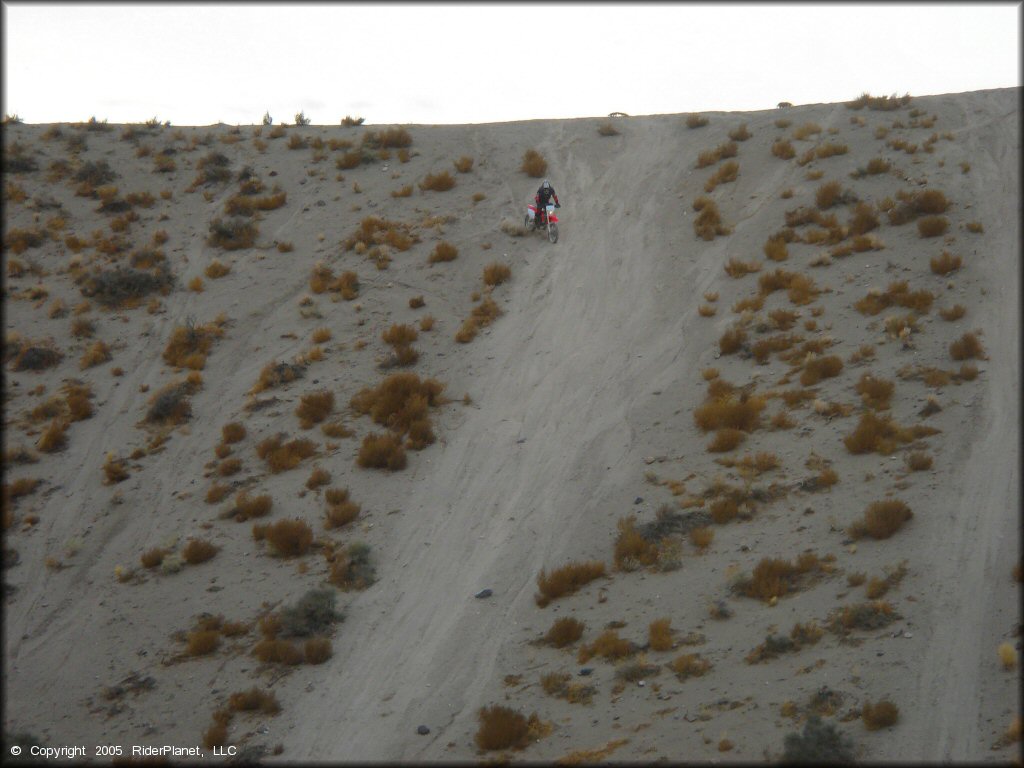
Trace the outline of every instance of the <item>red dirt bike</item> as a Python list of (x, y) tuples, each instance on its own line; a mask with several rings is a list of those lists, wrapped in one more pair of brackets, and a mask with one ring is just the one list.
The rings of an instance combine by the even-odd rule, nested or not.
[(551, 243), (556, 243), (558, 239), (558, 219), (554, 212), (556, 205), (549, 203), (543, 211), (538, 212), (537, 207), (532, 204), (528, 205), (527, 213), (524, 219), (524, 224), (529, 231), (534, 231), (542, 228), (547, 231), (548, 238)]

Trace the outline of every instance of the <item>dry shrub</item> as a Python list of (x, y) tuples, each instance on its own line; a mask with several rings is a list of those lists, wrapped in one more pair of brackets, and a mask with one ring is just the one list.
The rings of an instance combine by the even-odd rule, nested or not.
[(489, 286), (497, 286), (511, 278), (511, 270), (509, 266), (496, 262), (486, 266), (483, 275), (483, 282)]
[(671, 625), (671, 620), (667, 618), (662, 618), (654, 621), (649, 624), (648, 632), (649, 644), (650, 649), (654, 651), (667, 651), (672, 649), (673, 645)]
[(521, 171), (534, 178), (538, 178), (544, 175), (547, 170), (547, 162), (539, 152), (532, 148), (525, 151), (520, 168)]
[(884, 293), (876, 289), (870, 291), (853, 305), (861, 314), (874, 316), (893, 305), (909, 308), (921, 313), (928, 313), (935, 296), (931, 292), (924, 290), (910, 292), (907, 281), (897, 281), (890, 284)]
[(614, 547), (614, 562), (616, 570), (631, 571), (641, 566), (650, 566), (657, 563), (659, 554), (657, 546), (643, 537), (635, 528), (635, 516), (622, 516), (617, 523), (618, 534)]
[(841, 358), (834, 356), (816, 357), (806, 363), (800, 377), (800, 384), (806, 387), (815, 385), (823, 379), (837, 376), (841, 372), (843, 365)]
[(306, 366), (298, 363), (270, 362), (262, 369), (259, 377), (250, 392), (254, 394), (273, 388), (278, 387), (302, 377)]
[(944, 308), (939, 310), (939, 316), (946, 321), (950, 322), (955, 321), (967, 314), (967, 308), (962, 304), (953, 304), (950, 308)]
[(590, 645), (582, 645), (577, 655), (578, 663), (584, 663), (591, 658), (598, 657), (613, 660), (625, 658), (633, 654), (635, 649), (632, 643), (618, 636), (617, 630), (611, 629), (601, 633)]
[(707, 549), (713, 541), (714, 537), (714, 531), (710, 527), (702, 526), (703, 527), (692, 528), (689, 533), (689, 538), (691, 542), (695, 547), (702, 552)]
[(804, 553), (793, 562), (775, 558), (763, 558), (755, 567), (751, 577), (737, 582), (737, 587), (742, 594), (767, 602), (785, 595), (797, 588), (801, 575), (821, 569), (821, 563), (817, 557), (811, 553)]
[(207, 503), (217, 503), (224, 499), (232, 490), (231, 486), (223, 483), (214, 483), (208, 490), (205, 499)]
[(429, 190), (442, 192), (452, 189), (456, 184), (455, 178), (447, 170), (434, 174), (427, 174), (422, 181), (418, 182), (421, 190)]
[(795, 323), (799, 316), (798, 313), (790, 310), (778, 309), (768, 313), (768, 318), (777, 329), (784, 331), (789, 330)]
[(763, 249), (765, 254), (768, 259), (778, 262), (785, 261), (788, 257), (788, 251), (785, 240), (781, 238), (772, 237), (766, 243)]
[(332, 644), (328, 638), (320, 637), (314, 637), (306, 640), (303, 645), (303, 654), (305, 663), (316, 665), (322, 664), (329, 660), (333, 654)]
[(572, 644), (581, 638), (585, 628), (584, 623), (573, 618), (566, 617), (555, 620), (543, 639), (544, 643), (556, 648), (562, 648)]
[(733, 450), (741, 444), (746, 438), (746, 433), (738, 429), (728, 428), (724, 428), (717, 431), (712, 441), (707, 447), (708, 452), (715, 453), (720, 453)]
[(45, 453), (53, 453), (62, 450), (66, 447), (67, 441), (66, 431), (68, 427), (68, 422), (61, 418), (55, 418), (42, 433), (36, 444), (36, 448)]
[(228, 708), (232, 711), (260, 712), (264, 714), (273, 715), (278, 713), (281, 708), (273, 693), (253, 687), (249, 690), (231, 694), (228, 703)]
[(747, 338), (745, 330), (742, 327), (736, 326), (726, 330), (719, 339), (719, 345), (721, 354), (725, 355), (734, 353), (740, 350)]
[(185, 326), (179, 326), (174, 329), (162, 355), (163, 359), (167, 364), (177, 368), (188, 368), (194, 370), (202, 370), (213, 343), (214, 339), (223, 335), (223, 331), (217, 323), (211, 323), (201, 326), (196, 326), (190, 322)]
[(714, 174), (705, 182), (704, 191), (708, 193), (712, 192), (719, 184), (733, 182), (738, 177), (739, 165), (736, 161), (731, 160), (720, 166)]
[(188, 541), (182, 552), (182, 555), (185, 561), (190, 564), (199, 564), (207, 561), (213, 558), (220, 549), (208, 541), (193, 538)]
[(428, 413), (428, 408), (440, 405), (444, 385), (435, 379), (422, 379), (414, 373), (397, 373), (390, 376), (373, 389), (365, 388), (351, 398), (350, 405), (358, 415), (369, 415), (376, 423), (387, 426), (401, 433), (407, 431), (412, 422), (425, 418)]
[(259, 457), (264, 460), (272, 473), (277, 473), (294, 468), (303, 460), (316, 454), (316, 445), (310, 440), (303, 438), (296, 438), (284, 443), (282, 433), (265, 439), (258, 444), (256, 449)]
[(694, 419), (697, 426), (705, 432), (728, 428), (739, 429), (749, 433), (760, 426), (760, 414), (765, 406), (765, 399), (760, 396), (744, 393), (726, 392), (720, 395), (707, 398), (694, 412)]
[(913, 517), (913, 513), (904, 502), (894, 499), (874, 502), (865, 509), (863, 520), (854, 522), (849, 531), (850, 535), (857, 539), (867, 536), (877, 540), (890, 538), (896, 532), (909, 520)]
[(539, 607), (545, 607), (553, 600), (568, 595), (573, 594), (589, 582), (605, 575), (606, 568), (604, 563), (600, 561), (573, 561), (562, 567), (554, 570), (549, 574), (543, 568), (536, 578), (539, 591), (535, 596), (535, 601)]
[(262, 517), (270, 513), (272, 506), (272, 499), (269, 494), (265, 494), (257, 496), (251, 496), (245, 491), (241, 491), (236, 496), (234, 506), (230, 514), (237, 522), (243, 522), (253, 518)]
[(772, 145), (771, 150), (773, 155), (781, 159), (787, 160), (795, 157), (795, 150), (789, 140), (778, 139)]
[(976, 332), (969, 332), (964, 334), (957, 340), (951, 343), (949, 349), (951, 357), (955, 360), (976, 359), (986, 360), (988, 358)]
[(848, 224), (849, 234), (856, 237), (857, 236), (863, 235), (879, 226), (879, 220), (874, 207), (867, 203), (863, 202), (858, 202), (854, 209), (853, 215)]
[(949, 222), (944, 216), (927, 216), (917, 220), (917, 226), (920, 237), (936, 237), (944, 234), (948, 230)]
[(909, 470), (914, 471), (924, 471), (930, 469), (933, 463), (932, 457), (926, 453), (922, 452), (912, 452), (906, 456), (905, 461)]
[(930, 259), (930, 265), (931, 271), (935, 274), (946, 276), (961, 268), (962, 264), (962, 258), (951, 254), (944, 250), (940, 257), (934, 257)]
[(360, 448), (357, 459), (358, 465), (365, 468), (385, 469), (395, 471), (405, 468), (407, 460), (401, 439), (392, 432), (378, 434), (373, 433), (366, 435)]
[(188, 633), (186, 651), (189, 656), (202, 656), (211, 654), (219, 648), (221, 641), (220, 631), (212, 629), (200, 629)]
[(440, 241), (435, 246), (428, 258), (428, 263), (448, 262), (454, 260), (458, 254), (458, 249), (453, 245), (445, 241)]
[(475, 743), (482, 750), (522, 749), (530, 743), (531, 723), (537, 721), (536, 714), (531, 715), (530, 719), (511, 709), (500, 705), (495, 705), (488, 707), (482, 707), (478, 712), (479, 727), (475, 735)]
[(261, 663), (273, 663), (294, 666), (301, 664), (305, 660), (302, 652), (293, 642), (283, 639), (264, 639), (254, 647), (252, 653)]
[(323, 421), (331, 414), (334, 408), (334, 393), (328, 390), (320, 390), (302, 396), (295, 412), (300, 421), (300, 428), (309, 429)]
[(705, 241), (712, 241), (716, 236), (729, 234), (732, 230), (723, 224), (717, 204), (709, 198), (701, 196), (694, 200), (693, 205), (694, 210), (699, 211), (698, 215), (694, 220), (694, 232)]
[(797, 140), (806, 140), (815, 135), (820, 134), (822, 130), (821, 126), (813, 122), (806, 122), (794, 129), (793, 134), (793, 138)]
[(312, 471), (310, 476), (307, 480), (305, 485), (308, 489), (313, 490), (321, 486), (329, 484), (331, 481), (331, 475), (327, 470), (317, 467)]
[(469, 173), (472, 169), (474, 162), (474, 158), (467, 156), (462, 156), (453, 162), (456, 169), (459, 173)]
[(737, 279), (749, 273), (759, 272), (760, 268), (760, 263), (756, 262), (743, 262), (733, 257), (731, 257), (724, 267), (725, 272), (731, 277)]
[[(354, 521), (360, 513), (361, 509), (360, 505), (348, 499), (348, 491), (343, 489), (328, 489), (327, 493), (328, 499), (328, 506), (326, 512), (325, 528), (329, 530), (342, 527)], [(344, 490), (345, 498), (337, 501), (331, 501), (331, 491), (337, 491)]]
[(140, 561), (143, 567), (147, 569), (152, 569), (160, 566), (164, 559), (167, 553), (162, 548), (154, 548), (143, 553), (140, 557)]
[(680, 681), (684, 681), (689, 678), (702, 676), (708, 672), (713, 666), (711, 662), (703, 658), (698, 654), (682, 654), (666, 665), (677, 677)]
[(263, 530), (263, 537), (278, 555), (285, 557), (301, 556), (307, 552), (312, 544), (313, 534), (308, 524), (299, 519), (285, 519), (266, 526)]
[(685, 123), (688, 128), (692, 129), (702, 127), (708, 125), (709, 119), (699, 114), (690, 114), (686, 119)]
[(894, 391), (894, 383), (888, 380), (875, 377), (868, 373), (864, 373), (855, 386), (856, 391), (861, 395), (864, 405), (875, 410), (889, 409), (890, 400)]
[(889, 418), (883, 418), (871, 411), (866, 411), (862, 415), (854, 431), (843, 439), (848, 451), (854, 454), (861, 454), (875, 452), (884, 455), (893, 453), (900, 444), (906, 444), (920, 437), (936, 433), (931, 428), (918, 426), (911, 428), (902, 427)]
[(700, 305), (698, 308), (698, 313), (703, 317), (710, 317), (716, 315), (716, 308), (712, 306), (704, 305)]
[(738, 127), (728, 132), (729, 138), (734, 141), (744, 141), (750, 138), (752, 136), (745, 122)]
[(876, 730), (894, 725), (898, 720), (899, 711), (897, 706), (888, 700), (883, 699), (873, 704), (869, 701), (865, 702), (861, 711), (862, 720), (867, 730)]
[(79, 362), (79, 367), (83, 370), (103, 363), (108, 362), (112, 359), (112, 355), (108, 346), (104, 341), (95, 341), (83, 354)]
[(1012, 644), (1008, 642), (1004, 642), (998, 646), (997, 651), (1002, 667), (1006, 670), (1012, 670), (1016, 668), (1018, 661), (1018, 655), (1016, 650)]
[(712, 520), (717, 524), (724, 525), (737, 517), (739, 513), (739, 508), (735, 499), (731, 498), (720, 498), (713, 501), (710, 505), (709, 510)]
[(841, 184), (837, 181), (830, 181), (819, 186), (815, 194), (815, 200), (819, 209), (824, 210), (829, 208), (842, 201), (844, 195)]

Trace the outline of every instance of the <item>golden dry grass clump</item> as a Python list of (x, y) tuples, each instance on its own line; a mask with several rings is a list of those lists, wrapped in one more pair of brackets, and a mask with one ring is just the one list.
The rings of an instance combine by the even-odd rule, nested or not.
[(692, 129), (702, 127), (708, 125), (709, 119), (699, 114), (694, 113), (689, 115), (686, 119), (685, 123), (688, 128)]
[(242, 440), (246, 435), (246, 429), (244, 425), (238, 422), (232, 422), (222, 426), (222, 439), (225, 444), (233, 444)]
[(831, 569), (829, 565), (812, 553), (806, 552), (799, 555), (793, 563), (777, 558), (763, 558), (755, 567), (751, 576), (737, 581), (736, 588), (741, 594), (767, 602), (778, 598), (798, 589), (802, 576)]
[(305, 430), (325, 420), (332, 412), (334, 408), (334, 393), (325, 389), (303, 395), (300, 399), (300, 403), (295, 412), (300, 421), (300, 427)]
[(556, 648), (562, 648), (571, 645), (582, 637), (585, 627), (584, 623), (576, 619), (568, 617), (564, 617), (555, 620), (543, 639), (544, 643)]
[(874, 704), (867, 700), (863, 706), (861, 712), (862, 720), (867, 730), (876, 730), (894, 725), (898, 721), (899, 711), (897, 706), (890, 701), (883, 699)]
[(419, 183), (420, 190), (443, 191), (447, 191), (453, 188), (456, 184), (456, 179), (446, 170), (435, 174), (427, 174)]
[(463, 155), (453, 162), (456, 168), (459, 173), (469, 173), (472, 169), (474, 162), (474, 158)]
[(861, 538), (867, 536), (877, 540), (890, 538), (914, 515), (907, 504), (899, 500), (891, 499), (871, 503), (866, 509), (862, 520), (856, 521), (850, 528), (848, 533), (855, 538)]
[(345, 240), (343, 244), (346, 250), (357, 250), (360, 254), (366, 249), (378, 245), (385, 245), (402, 252), (406, 251), (420, 239), (412, 232), (412, 225), (392, 221), (375, 216), (368, 216), (361, 221), (358, 229)]
[(724, 428), (716, 431), (715, 435), (712, 441), (707, 447), (708, 452), (715, 453), (727, 452), (736, 449), (746, 438), (746, 433), (741, 430), (732, 428)]
[(405, 468), (407, 461), (401, 438), (391, 432), (379, 434), (372, 433), (365, 436), (357, 457), (358, 465), (365, 468), (385, 469), (395, 471)]
[(719, 345), (721, 354), (725, 355), (734, 353), (740, 350), (747, 339), (746, 331), (740, 326), (734, 326), (724, 331), (719, 340)]
[(547, 162), (541, 154), (532, 148), (526, 150), (523, 156), (520, 170), (530, 176), (536, 178), (542, 177), (547, 172)]
[(959, 256), (955, 256), (944, 250), (939, 257), (934, 257), (930, 259), (930, 269), (935, 274), (946, 276), (961, 268), (963, 259)]
[(850, 453), (861, 454), (874, 452), (884, 455), (892, 454), (899, 445), (909, 443), (917, 439), (938, 433), (937, 429), (921, 425), (907, 428), (901, 426), (888, 417), (882, 417), (869, 410), (863, 413), (853, 432), (844, 438), (844, 443)]
[(195, 565), (205, 562), (213, 558), (220, 549), (213, 544), (203, 539), (190, 538), (183, 550), (182, 555), (186, 563)]
[(270, 513), (272, 506), (272, 499), (268, 493), (251, 497), (247, 491), (240, 491), (235, 498), (234, 506), (230, 513), (236, 522), (243, 522), (250, 519), (265, 516)]
[(732, 256), (724, 266), (725, 272), (732, 278), (737, 279), (747, 274), (760, 271), (761, 266), (759, 262), (744, 262)]
[(84, 352), (79, 362), (79, 366), (82, 370), (99, 365), (112, 360), (112, 354), (108, 345), (102, 341), (96, 341)]
[(894, 305), (912, 309), (921, 313), (928, 313), (934, 300), (934, 295), (926, 290), (910, 292), (907, 281), (895, 281), (889, 285), (885, 292), (876, 289), (870, 291), (861, 299), (854, 303), (854, 308), (863, 315), (873, 316)]
[(590, 582), (605, 575), (606, 568), (604, 562), (598, 561), (574, 561), (549, 573), (543, 568), (536, 578), (539, 591), (535, 596), (535, 601), (539, 607), (546, 607), (551, 601), (567, 595), (573, 594)]
[(633, 643), (619, 636), (615, 629), (609, 629), (597, 637), (592, 643), (582, 645), (577, 655), (577, 661), (582, 664), (594, 657), (604, 658), (610, 660), (619, 660), (633, 655), (636, 649)]
[(841, 184), (837, 181), (829, 181), (819, 186), (815, 194), (815, 201), (818, 208), (824, 210), (834, 206), (838, 203), (845, 202), (847, 195), (843, 190)]
[(949, 220), (942, 216), (926, 216), (917, 220), (917, 226), (920, 237), (925, 238), (936, 237), (945, 234), (949, 226)]
[(988, 360), (985, 350), (978, 337), (978, 332), (969, 332), (964, 334), (958, 339), (950, 344), (949, 350), (951, 357), (955, 360), (977, 359)]
[(635, 528), (635, 516), (621, 516), (617, 523), (618, 533), (614, 547), (614, 562), (616, 570), (625, 571), (631, 571), (643, 566), (651, 566), (658, 562), (659, 553), (656, 544), (644, 538)]
[(204, 366), (214, 340), (224, 335), (223, 327), (225, 320), (217, 321), (200, 326), (189, 323), (184, 326), (179, 326), (174, 329), (163, 353), (163, 358), (166, 363), (176, 368), (188, 368), (192, 370), (202, 370)]
[(1016, 668), (1018, 663), (1018, 655), (1014, 645), (1008, 642), (1002, 642), (997, 649), (997, 653), (1002, 667), (1006, 670), (1012, 670)]
[(673, 645), (671, 623), (670, 618), (663, 618), (650, 622), (648, 629), (648, 644), (651, 650), (656, 651), (667, 651), (672, 649)]
[(708, 193), (712, 193), (718, 185), (735, 181), (739, 174), (739, 165), (735, 160), (731, 160), (719, 166), (714, 174), (706, 180), (704, 187), (704, 191)]
[(457, 247), (445, 241), (440, 241), (435, 246), (428, 258), (428, 263), (432, 264), (440, 262), (448, 262), (454, 260), (458, 255), (458, 251)]
[(666, 665), (677, 677), (681, 682), (691, 677), (700, 677), (707, 673), (713, 666), (709, 660), (705, 659), (698, 654), (682, 654)]
[(261, 371), (259, 378), (250, 391), (252, 395), (263, 391), (281, 386), (302, 377), (305, 371), (305, 365), (300, 363), (270, 362)]
[(731, 234), (731, 228), (724, 225), (717, 205), (711, 198), (700, 196), (693, 201), (693, 209), (699, 212), (693, 224), (696, 235), (706, 241), (711, 241), (717, 236)]
[(813, 386), (823, 379), (837, 376), (842, 371), (843, 365), (841, 358), (835, 355), (822, 357), (814, 357), (806, 363), (800, 377), (800, 384), (806, 387)]
[(520, 750), (550, 732), (551, 725), (541, 722), (536, 713), (532, 713), (528, 718), (510, 708), (499, 705), (493, 705), (489, 707), (482, 707), (478, 712), (479, 727), (475, 735), (475, 742), (480, 749), (486, 751), (511, 749)]
[(454, 339), (459, 343), (467, 343), (473, 340), (480, 328), (488, 326), (504, 312), (490, 296), (484, 296), (478, 305), (474, 306), (471, 311), (470, 316), (465, 319), (456, 334)]
[(761, 425), (761, 411), (765, 408), (766, 402), (764, 397), (745, 391), (738, 392), (727, 386), (714, 395), (710, 394), (694, 412), (695, 424), (704, 432), (729, 428), (751, 432)]
[(285, 442), (283, 432), (262, 440), (256, 447), (257, 456), (264, 460), (272, 473), (277, 473), (294, 468), (303, 460), (316, 454), (316, 445), (310, 440), (303, 438), (296, 438)]
[(342, 527), (354, 521), (358, 516), (361, 510), (361, 506), (350, 498), (348, 488), (328, 488), (324, 495), (327, 503), (326, 518), (323, 526), (329, 530)]
[(276, 698), (272, 692), (266, 691), (254, 687), (246, 691), (237, 692), (230, 695), (228, 702), (228, 707), (231, 711), (256, 712), (271, 715), (277, 714), (281, 708)]
[(444, 384), (434, 379), (422, 379), (414, 373), (396, 373), (388, 377), (375, 388), (363, 388), (351, 398), (350, 405), (358, 415), (370, 415), (374, 422), (389, 427), (400, 435), (408, 432), (415, 422), (429, 420), (428, 408), (440, 406)]
[(868, 373), (864, 373), (855, 386), (856, 391), (861, 395), (864, 405), (875, 410), (881, 410), (888, 409), (890, 405), (890, 400), (894, 391), (894, 382), (885, 379), (875, 377)]
[(296, 557), (305, 554), (309, 549), (313, 540), (312, 530), (306, 522), (300, 519), (286, 519), (264, 526), (254, 526), (253, 532), (254, 537), (266, 540), (276, 554), (282, 557)]
[(335, 277), (332, 269), (322, 262), (317, 262), (314, 266), (309, 282), (310, 290), (317, 295), (325, 292), (338, 293), (345, 301), (351, 301), (358, 297), (360, 288), (358, 274), (352, 271), (344, 271), (340, 276)]
[(496, 286), (501, 284), (511, 278), (511, 268), (506, 264), (495, 262), (486, 266), (483, 273), (483, 281), (486, 286)]

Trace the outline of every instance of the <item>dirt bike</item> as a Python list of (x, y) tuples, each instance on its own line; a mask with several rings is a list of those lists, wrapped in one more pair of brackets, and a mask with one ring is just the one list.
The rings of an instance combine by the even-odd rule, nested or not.
[(546, 229), (549, 241), (552, 243), (556, 243), (558, 239), (558, 219), (554, 212), (556, 206), (550, 203), (546, 206), (546, 210), (538, 214), (536, 206), (532, 204), (528, 205), (527, 213), (524, 219), (524, 224), (529, 231), (534, 231), (542, 228)]

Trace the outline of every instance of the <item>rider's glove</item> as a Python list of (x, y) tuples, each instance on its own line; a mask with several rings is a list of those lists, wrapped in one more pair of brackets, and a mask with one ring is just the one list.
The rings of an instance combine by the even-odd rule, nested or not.
[(555, 205), (556, 208), (560, 208), (560, 204), (556, 202)]

